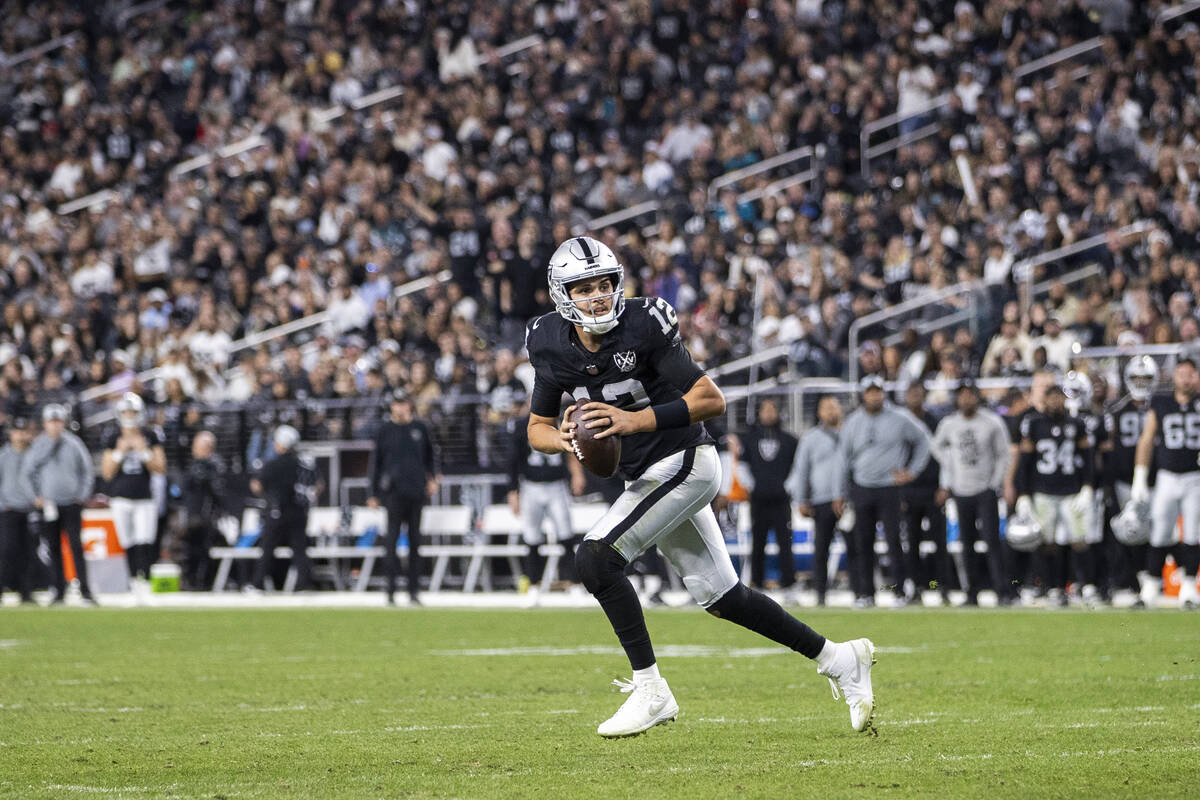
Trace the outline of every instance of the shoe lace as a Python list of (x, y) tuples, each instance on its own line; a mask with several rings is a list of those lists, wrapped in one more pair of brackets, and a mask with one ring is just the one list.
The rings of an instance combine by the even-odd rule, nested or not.
[(832, 690), (832, 696), (834, 700), (840, 699), (841, 695), (838, 685), (834, 677), (827, 676), (828, 681)]
[(619, 688), (622, 693), (631, 693), (635, 690), (636, 686), (633, 681), (617, 678), (612, 681), (612, 684)]

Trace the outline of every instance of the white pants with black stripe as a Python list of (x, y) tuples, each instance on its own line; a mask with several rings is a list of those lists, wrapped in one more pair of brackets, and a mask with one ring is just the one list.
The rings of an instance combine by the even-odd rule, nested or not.
[(680, 575), (686, 588), (698, 604), (707, 609), (737, 584), (739, 579), (730, 559), (716, 518), (710, 506), (719, 489), (721, 477), (719, 457), (714, 446), (704, 445), (673, 454), (653, 464), (636, 480), (627, 484), (625, 491), (586, 535), (586, 539), (607, 541), (629, 562), (655, 544)]
[(156, 538), (157, 516), (157, 502), (153, 499), (111, 498), (109, 502), (113, 518), (115, 531), (121, 547), (127, 550), (132, 546), (154, 544)]
[(539, 545), (547, 540), (542, 526), (547, 518), (550, 522), (554, 533), (551, 541), (563, 541), (570, 538), (572, 532), (570, 518), (570, 495), (566, 480), (542, 482), (521, 480), (519, 489), (520, 505), (520, 515), (523, 540), (526, 545)]
[(1181, 515), (1183, 522), (1183, 543), (1187, 545), (1200, 545), (1200, 470), (1181, 473), (1159, 470), (1156, 479), (1151, 506), (1152, 512), (1152, 523), (1150, 545), (1154, 547), (1168, 547), (1178, 543), (1177, 523)]

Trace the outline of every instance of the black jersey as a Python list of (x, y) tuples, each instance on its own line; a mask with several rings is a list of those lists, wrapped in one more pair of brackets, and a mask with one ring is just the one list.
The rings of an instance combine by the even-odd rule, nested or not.
[(1112, 444), (1111, 461), (1111, 474), (1114, 481), (1128, 484), (1132, 483), (1137, 444), (1144, 428), (1148, 405), (1139, 405), (1131, 398), (1126, 397), (1105, 415), (1105, 432)]
[(785, 484), (793, 465), (798, 444), (798, 438), (782, 430), (778, 425), (771, 427), (758, 425), (741, 436), (742, 449), (741, 459), (748, 467), (754, 479), (754, 486), (750, 494), (754, 501), (771, 501), (786, 500), (788, 494)]
[(512, 420), (513, 426), (509, 467), (509, 490), (518, 491), (521, 479), (533, 482), (544, 483), (560, 481), (569, 478), (564, 453), (547, 454), (533, 449), (528, 442), (527, 431), (528, 417)]
[[(108, 496), (126, 499), (151, 499), (150, 472), (142, 454), (127, 451), (123, 455), (116, 474), (109, 483)], [(164, 445), (164, 437), (160, 429), (156, 427), (145, 427), (140, 430), (148, 448)], [(121, 428), (112, 428), (104, 437), (103, 450), (113, 450), (122, 433)]]
[[(705, 374), (682, 344), (673, 307), (660, 298), (630, 298), (615, 328), (603, 335), (601, 349), (593, 354), (583, 346), (572, 324), (555, 312), (531, 320), (526, 332), (526, 344), (535, 377), (530, 410), (537, 416), (556, 418), (560, 415), (562, 394), (570, 394), (576, 402), (601, 401), (631, 412), (680, 398)], [(623, 436), (619, 474), (626, 480), (635, 480), (652, 464), (680, 450), (714, 442), (701, 422), (689, 426)]]
[(1093, 457), (1092, 445), (1084, 420), (1064, 414), (1055, 417), (1036, 412), (1025, 417), (1021, 424), (1022, 440), (1032, 442), (1034, 462), (1029, 488), (1031, 492), (1060, 496), (1077, 494), (1085, 481), (1083, 477), (1094, 475), (1094, 471), (1088, 470), (1085, 460)]
[(1184, 403), (1180, 403), (1173, 394), (1154, 395), (1151, 401), (1151, 409), (1155, 412), (1158, 428), (1155, 451), (1155, 461), (1158, 468), (1177, 473), (1200, 471), (1200, 395)]

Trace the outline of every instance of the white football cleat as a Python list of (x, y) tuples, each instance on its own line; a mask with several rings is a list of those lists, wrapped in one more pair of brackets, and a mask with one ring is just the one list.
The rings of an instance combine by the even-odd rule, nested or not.
[(639, 683), (617, 679), (612, 682), (630, 696), (614, 715), (599, 726), (596, 732), (601, 736), (611, 738), (630, 736), (643, 732), (656, 725), (672, 721), (678, 716), (679, 707), (666, 681), (660, 677)]
[(870, 673), (875, 660), (875, 647), (869, 639), (863, 638), (835, 644), (837, 650), (827, 669), (818, 669), (818, 673), (828, 678), (834, 699), (844, 696), (850, 710), (852, 729), (862, 732), (870, 727), (875, 705)]

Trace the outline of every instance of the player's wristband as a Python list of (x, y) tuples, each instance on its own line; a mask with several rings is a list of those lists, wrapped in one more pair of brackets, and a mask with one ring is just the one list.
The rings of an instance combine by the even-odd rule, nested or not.
[(656, 405), (652, 407), (656, 422), (656, 429), (682, 428), (691, 425), (690, 413), (687, 403), (681, 397), (679, 399)]

